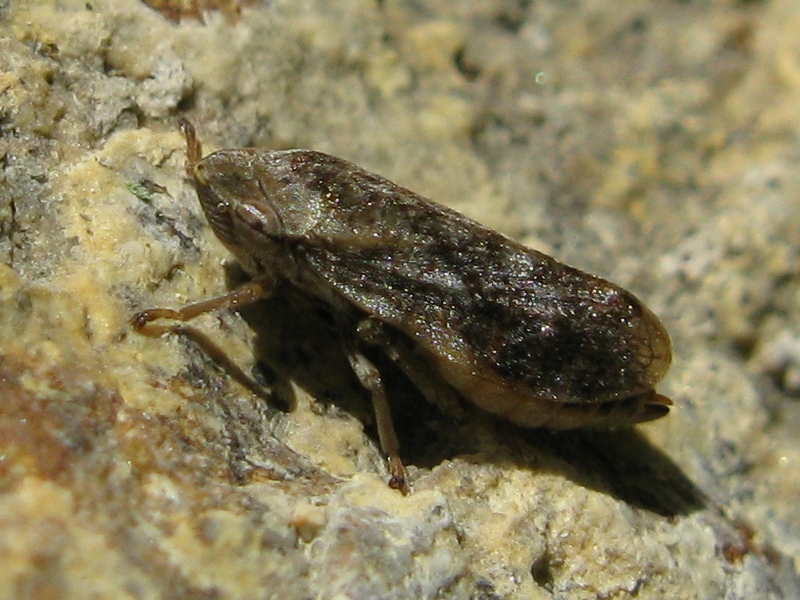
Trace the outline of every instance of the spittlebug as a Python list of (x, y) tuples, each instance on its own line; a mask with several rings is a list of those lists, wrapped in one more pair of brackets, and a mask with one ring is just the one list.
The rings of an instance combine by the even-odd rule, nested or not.
[(653, 390), (671, 363), (671, 341), (660, 320), (633, 295), (614, 284), (561, 263), (340, 158), (309, 150), (267, 151), (252, 149), (223, 149), (204, 157), (193, 126), (185, 121), (180, 124), (188, 145), (186, 170), (213, 231), (252, 277), (251, 281), (225, 295), (176, 310), (154, 309), (135, 314), (132, 321), (137, 330), (156, 318), (187, 320), (210, 310), (254, 302), (288, 286), (326, 305), (334, 316), (349, 362), (363, 386), (371, 393), (379, 439), (389, 462), (392, 486), (407, 491), (407, 481), (381, 375), (367, 354), (375, 349), (386, 353), (433, 403), (443, 404), (441, 388), (453, 390), (483, 409), (522, 426), (562, 429), (590, 426), (624, 426), (665, 416), (671, 401)]

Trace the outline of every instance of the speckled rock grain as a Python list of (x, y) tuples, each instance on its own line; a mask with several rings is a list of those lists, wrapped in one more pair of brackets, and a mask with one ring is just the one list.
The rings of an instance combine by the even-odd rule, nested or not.
[[(800, 187), (796, 136), (800, 98), (796, 36), (800, 12), (792, 1), (738, 3), (438, 1), (281, 0), (245, 6), (240, 17), (216, 13), (175, 23), (135, 0), (13, 2), (0, 3), (0, 564), (0, 598), (43, 598), (797, 598), (799, 594), (800, 384)], [(635, 291), (664, 319), (675, 340), (675, 364), (660, 390), (675, 399), (673, 415), (636, 431), (553, 433), (521, 431), (473, 412), (454, 418), (427, 406), (401, 377), (389, 376), (400, 436), (415, 492), (406, 498), (388, 488), (365, 394), (351, 374), (321, 313), (277, 298), (237, 314), (215, 314), (158, 338), (132, 333), (127, 320), (137, 309), (184, 304), (224, 292), (241, 277), (209, 230), (182, 173), (184, 148), (174, 123), (180, 114), (193, 120), (207, 146), (310, 147), (343, 156), (578, 266), (608, 277)]]

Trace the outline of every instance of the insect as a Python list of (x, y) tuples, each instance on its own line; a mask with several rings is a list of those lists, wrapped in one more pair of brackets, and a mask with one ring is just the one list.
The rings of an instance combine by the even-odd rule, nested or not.
[(255, 4), (255, 0), (141, 0), (147, 5), (159, 12), (174, 23), (178, 23), (185, 18), (201, 20), (204, 14), (218, 9), (232, 22), (239, 17), (242, 8), (247, 5)]
[(612, 283), (563, 264), (343, 159), (311, 150), (263, 151), (255, 149), (225, 149), (204, 157), (194, 127), (185, 120), (180, 124), (187, 143), (186, 168), (212, 230), (253, 278), (228, 294), (175, 310), (159, 308), (137, 313), (131, 321), (137, 330), (160, 317), (184, 321), (211, 310), (254, 302), (288, 287), (324, 303), (334, 316), (345, 353), (359, 381), (371, 394), (379, 440), (388, 461), (391, 487), (409, 490), (381, 374), (368, 354), (379, 350), (395, 362), (430, 401), (446, 406), (446, 388), (481, 408), (521, 426), (564, 429), (588, 426), (615, 427), (656, 419), (668, 413), (671, 401), (653, 390), (671, 362), (671, 340), (658, 318), (630, 293)]

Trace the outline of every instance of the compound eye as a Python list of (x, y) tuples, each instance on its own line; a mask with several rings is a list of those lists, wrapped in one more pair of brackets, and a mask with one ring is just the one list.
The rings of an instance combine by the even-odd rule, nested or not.
[(251, 231), (257, 234), (271, 237), (281, 234), (283, 229), (281, 221), (269, 204), (260, 202), (258, 203), (246, 203), (238, 204), (233, 211), (237, 219)]

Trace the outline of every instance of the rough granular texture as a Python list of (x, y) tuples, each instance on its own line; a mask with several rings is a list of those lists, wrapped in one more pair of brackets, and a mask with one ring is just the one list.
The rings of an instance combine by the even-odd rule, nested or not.
[[(800, 557), (797, 492), (800, 487), (800, 307), (800, 189), (796, 124), (800, 123), (796, 39), (800, 14), (795, 2), (689, 3), (440, 2), (281, 0), (245, 6), (237, 20), (215, 11), (176, 24), (142, 2), (22, 1), (0, 4), (0, 482), (0, 597), (81, 597), (484, 598), (797, 598)], [(293, 298), (276, 297), (244, 311), (205, 316), (174, 334), (154, 339), (130, 332), (131, 314), (155, 306), (177, 306), (226, 292), (243, 278), (209, 229), (183, 170), (184, 144), (174, 125), (179, 115), (198, 123), (210, 147), (311, 148), (346, 158), (548, 254), (629, 288), (661, 317), (673, 337), (675, 362), (659, 390), (676, 402), (671, 415), (636, 431), (551, 433), (519, 430), (471, 409), (448, 415), (429, 405), (399, 372), (386, 365), (394, 416), (414, 492), (405, 498), (389, 488), (366, 397), (341, 353), (329, 315)]]

